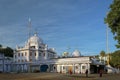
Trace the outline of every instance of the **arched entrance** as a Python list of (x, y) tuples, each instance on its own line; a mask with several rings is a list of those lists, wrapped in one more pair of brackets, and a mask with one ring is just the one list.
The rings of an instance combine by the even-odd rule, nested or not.
[(47, 72), (48, 66), (49, 65), (41, 65), (40, 70), (40, 72)]

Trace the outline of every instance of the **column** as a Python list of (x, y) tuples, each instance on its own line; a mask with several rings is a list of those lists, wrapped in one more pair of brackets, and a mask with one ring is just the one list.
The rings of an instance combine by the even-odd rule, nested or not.
[(81, 73), (81, 64), (79, 64), (79, 65), (80, 75)]
[(48, 54), (47, 49), (48, 51), (48, 47), (49, 46), (45, 45), (45, 59), (49, 58), (48, 57)]
[(73, 73), (75, 73), (75, 64), (73, 64)]
[(48, 67), (47, 72), (50, 72), (50, 64), (48, 64)]
[(89, 75), (90, 73), (90, 63), (87, 63), (88, 71)]

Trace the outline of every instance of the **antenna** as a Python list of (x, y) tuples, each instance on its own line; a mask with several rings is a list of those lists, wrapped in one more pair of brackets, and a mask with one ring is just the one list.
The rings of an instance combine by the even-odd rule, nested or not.
[(31, 26), (32, 28), (31, 23), (31, 18), (29, 18), (28, 23), (28, 38), (30, 38), (31, 34)]
[(31, 30), (31, 18), (29, 18), (28, 21), (28, 46), (30, 50), (30, 42)]

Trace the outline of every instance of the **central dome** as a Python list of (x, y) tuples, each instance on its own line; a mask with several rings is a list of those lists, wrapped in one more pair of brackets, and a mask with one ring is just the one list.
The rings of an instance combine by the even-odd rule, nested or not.
[(35, 32), (34, 36), (30, 37), (30, 39), (28, 41), (32, 43), (43, 43), (43, 40), (38, 37), (36, 33)]
[(71, 54), (75, 57), (77, 57), (81, 55), (79, 51), (77, 50), (76, 50)]

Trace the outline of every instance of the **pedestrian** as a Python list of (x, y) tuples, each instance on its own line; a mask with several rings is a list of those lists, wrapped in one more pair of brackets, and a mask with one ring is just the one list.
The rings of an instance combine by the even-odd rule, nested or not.
[(85, 73), (87, 78), (88, 76), (88, 69), (87, 68)]
[(102, 69), (100, 69), (99, 74), (100, 77), (102, 77)]
[(72, 70), (70, 70), (70, 75), (72, 75)]

